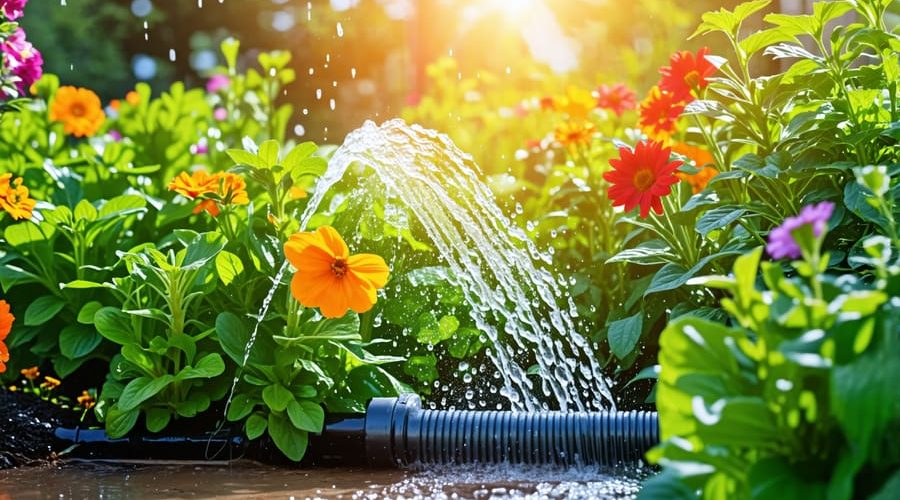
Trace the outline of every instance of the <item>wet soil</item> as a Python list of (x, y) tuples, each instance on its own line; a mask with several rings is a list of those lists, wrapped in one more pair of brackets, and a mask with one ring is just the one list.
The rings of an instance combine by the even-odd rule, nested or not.
[(70, 410), (66, 410), (30, 394), (0, 390), (0, 470), (23, 465), (31, 465), (45, 463), (55, 458), (56, 454), (63, 450), (55, 449), (54, 429), (61, 426), (75, 427), (78, 423), (78, 415)]
[(237, 461), (224, 464), (165, 464), (126, 464), (63, 462), (56, 466), (22, 468), (0, 472), (0, 498), (28, 499), (33, 498), (94, 498), (117, 499), (144, 498), (218, 498), (241, 499), (282, 498), (342, 498), (365, 499), (396, 498), (569, 498), (614, 499), (635, 497), (640, 484), (633, 472), (611, 474), (593, 470), (562, 470), (550, 468), (500, 465), (439, 468), (419, 471), (377, 470), (354, 468), (290, 469), (267, 466), (248, 461)]

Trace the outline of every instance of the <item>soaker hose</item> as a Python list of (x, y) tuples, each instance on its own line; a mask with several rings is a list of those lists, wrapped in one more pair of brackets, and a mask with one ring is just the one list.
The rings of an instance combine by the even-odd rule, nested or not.
[[(383, 468), (436, 464), (508, 463), (569, 466), (611, 466), (635, 464), (642, 460), (645, 453), (659, 442), (658, 418), (655, 412), (584, 412), (578, 413), (540, 412), (423, 410), (420, 398), (414, 394), (405, 394), (395, 398), (373, 398), (364, 414), (327, 414), (323, 433), (309, 436), (309, 446), (302, 465), (366, 465)], [(70, 429), (60, 428), (54, 432), (58, 442), (68, 448), (67, 457), (100, 460), (149, 460), (172, 459), (196, 461), (208, 460), (207, 451), (211, 448), (225, 451), (215, 458), (229, 460), (243, 457), (269, 462), (284, 463), (286, 459), (265, 439), (249, 442), (237, 428), (226, 435), (204, 434), (192, 436), (131, 435), (125, 438), (111, 439), (101, 430)]]

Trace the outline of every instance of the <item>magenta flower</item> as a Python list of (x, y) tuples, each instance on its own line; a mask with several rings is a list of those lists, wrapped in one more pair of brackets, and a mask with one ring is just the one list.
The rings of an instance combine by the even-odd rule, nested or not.
[(794, 237), (794, 232), (798, 229), (807, 224), (812, 226), (813, 234), (817, 238), (822, 235), (833, 212), (835, 205), (831, 202), (825, 201), (820, 203), (805, 206), (797, 216), (787, 218), (781, 225), (770, 232), (769, 239), (766, 249), (770, 256), (776, 259), (788, 257), (794, 259), (801, 257), (802, 253), (800, 245)]
[(220, 122), (224, 121), (228, 118), (228, 113), (226, 109), (221, 107), (219, 107), (214, 110), (213, 115), (214, 119)]
[(24, 13), (24, 8), (28, 1), (29, 0), (0, 0), (0, 11), (8, 20), (13, 21), (21, 17)]
[(207, 92), (212, 94), (220, 91), (227, 88), (230, 84), (230, 79), (227, 75), (218, 74), (213, 76), (207, 81), (206, 88)]
[(19, 28), (0, 46), (6, 65), (14, 76), (18, 77), (17, 87), (20, 95), (25, 95), (29, 87), (40, 79), (43, 73), (43, 59), (41, 53), (27, 40), (23, 29)]

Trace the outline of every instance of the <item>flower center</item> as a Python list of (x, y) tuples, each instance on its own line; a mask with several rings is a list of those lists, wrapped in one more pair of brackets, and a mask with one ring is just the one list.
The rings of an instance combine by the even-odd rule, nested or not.
[(694, 70), (689, 72), (684, 76), (684, 80), (690, 87), (695, 88), (699, 86), (700, 80), (700, 75), (698, 71)]
[(342, 259), (337, 259), (331, 266), (331, 268), (336, 277), (341, 278), (348, 272), (349, 268), (346, 260)]
[(76, 103), (71, 106), (70, 110), (72, 115), (76, 117), (83, 117), (86, 113), (84, 106), (78, 103)]
[(655, 177), (651, 169), (647, 168), (641, 168), (633, 175), (633, 184), (638, 191), (645, 192), (655, 183)]

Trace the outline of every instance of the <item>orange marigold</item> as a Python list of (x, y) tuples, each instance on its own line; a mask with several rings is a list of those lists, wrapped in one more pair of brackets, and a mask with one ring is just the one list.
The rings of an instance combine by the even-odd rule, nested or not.
[(640, 106), (640, 124), (643, 131), (652, 139), (659, 141), (666, 141), (676, 129), (676, 122), (685, 106), (673, 93), (661, 90), (658, 86), (654, 86)]
[(21, 375), (25, 377), (27, 380), (34, 381), (40, 376), (40, 372), (37, 366), (32, 367), (23, 369), (20, 370)]
[(10, 311), (10, 305), (4, 300), (0, 299), (0, 373), (6, 372), (6, 362), (8, 362), (10, 358), (8, 349), (5, 343), (7, 337), (11, 330), (15, 317)]
[(100, 129), (106, 118), (102, 108), (100, 98), (92, 91), (85, 88), (78, 88), (71, 86), (64, 86), (59, 88), (50, 105), (49, 120), (63, 123), (65, 132), (76, 137), (86, 137), (93, 136)]
[(22, 185), (22, 178), (20, 177), (11, 182), (12, 176), (11, 172), (0, 175), (0, 207), (9, 214), (16, 220), (31, 218), (36, 201), (30, 198), (28, 188)]
[(594, 135), (595, 127), (593, 123), (588, 121), (570, 121), (559, 123), (556, 127), (554, 133), (555, 140), (561, 144), (568, 147), (585, 146), (589, 145)]
[(596, 106), (596, 102), (591, 91), (574, 86), (569, 86), (566, 90), (565, 94), (554, 99), (554, 109), (565, 114), (571, 120), (576, 121), (584, 121)]
[(370, 310), (377, 300), (377, 290), (384, 287), (389, 278), (389, 269), (382, 257), (372, 254), (350, 255), (348, 247), (336, 230), (329, 226), (323, 226), (312, 232), (303, 232), (292, 235), (284, 246), (285, 255), (297, 271), (294, 275), (291, 284), (291, 292), (295, 299), (306, 307), (318, 307), (326, 318), (341, 318), (349, 309), (360, 314)]
[(134, 107), (139, 105), (141, 101), (141, 97), (139, 93), (135, 91), (129, 91), (125, 97), (126, 102), (130, 105)]
[(210, 174), (203, 170), (199, 170), (191, 174), (183, 172), (170, 182), (168, 189), (176, 192), (190, 199), (203, 198), (193, 210), (193, 214), (198, 214), (204, 210), (214, 217), (218, 216), (220, 212), (220, 205), (234, 204), (239, 205), (245, 205), (249, 203), (245, 180), (239, 175), (231, 173), (220, 173)]

